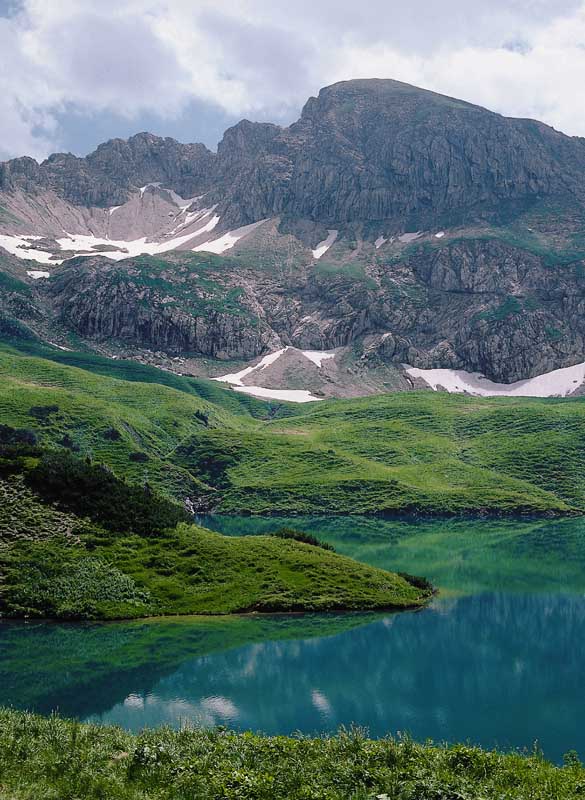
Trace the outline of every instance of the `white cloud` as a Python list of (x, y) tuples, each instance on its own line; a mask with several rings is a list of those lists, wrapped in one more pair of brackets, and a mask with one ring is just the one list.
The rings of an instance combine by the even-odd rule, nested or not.
[[(229, 113), (279, 121), (293, 118), (306, 98), (328, 83), (353, 77), (392, 77), (475, 102), (509, 115), (537, 117), (569, 133), (585, 135), (585, 0), (492, 0), (489, 7), (481, 0), (369, 0), (367, 15), (355, 0), (202, 0), (64, 0), (23, 0), (21, 12), (0, 20), (0, 49), (4, 65), (0, 77), (0, 156), (28, 153), (38, 157), (59, 146), (58, 114), (73, 106), (77, 114), (114, 113), (134, 120), (142, 113), (157, 114), (162, 120), (178, 116), (192, 101), (206, 101)], [(196, 118), (189, 132), (190, 139), (198, 139)]]

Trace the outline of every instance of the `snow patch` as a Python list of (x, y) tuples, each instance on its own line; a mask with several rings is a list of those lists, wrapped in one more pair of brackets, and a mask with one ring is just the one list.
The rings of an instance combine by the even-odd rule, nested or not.
[(387, 239), (383, 236), (379, 236), (375, 241), (375, 245), (376, 249), (379, 249), (382, 245), (386, 243)]
[[(190, 226), (196, 222), (203, 223), (193, 232), (193, 237), (211, 231), (216, 227), (220, 220), (219, 215), (210, 216), (214, 210), (216, 205), (209, 209), (203, 209), (193, 212), (187, 212), (183, 221), (171, 231), (169, 235), (172, 235)], [(210, 217), (205, 223), (204, 220), (208, 217)], [(181, 214), (185, 213), (184, 209)]]
[(243, 386), (242, 379), (249, 374), (257, 370), (261, 370), (273, 363), (288, 349), (288, 346), (263, 357), (257, 365), (250, 366), (237, 373), (229, 374), (220, 377), (212, 378), (214, 380), (228, 383), (235, 386)]
[(50, 277), (50, 273), (45, 271), (31, 270), (32, 271), (27, 271), (27, 275), (33, 279), (36, 280)]
[(317, 260), (321, 258), (328, 249), (333, 245), (337, 238), (338, 234), (338, 230), (333, 230), (329, 229), (327, 238), (318, 244), (316, 248), (312, 250), (313, 257)]
[(50, 341), (48, 341), (48, 344), (54, 347), (63, 351), (72, 352), (71, 348), (66, 347)]
[[(262, 370), (279, 359), (289, 348), (285, 347), (265, 356), (256, 365), (247, 367), (239, 372), (213, 378), (213, 380), (228, 383), (237, 391), (265, 399), (269, 399), (303, 403), (317, 401), (321, 399), (313, 395), (308, 391), (304, 390), (270, 389), (257, 386), (248, 386), (243, 384), (243, 378), (252, 373)], [(305, 355), (311, 354), (314, 358), (323, 357), (331, 357), (335, 355), (318, 351), (305, 351)]]
[(313, 362), (318, 368), (322, 368), (322, 362), (325, 360), (330, 359), (335, 357), (335, 352), (327, 351), (301, 351), (303, 355)]
[(409, 232), (405, 233), (398, 237), (400, 242), (405, 243), (409, 243), (417, 239), (422, 235), (420, 231), (418, 232)]
[[(195, 231), (163, 242), (147, 242), (146, 237), (130, 241), (102, 238), (91, 235), (79, 234), (70, 234), (57, 240), (61, 250), (72, 252), (81, 255), (100, 255), (115, 260), (119, 260), (144, 254), (149, 255), (154, 255), (174, 250), (194, 238), (199, 233)], [(112, 246), (119, 249), (113, 251), (100, 251), (95, 249), (101, 246)]]
[(262, 220), (226, 233), (214, 240), (200, 244), (193, 248), (194, 252), (202, 251), (220, 254), (231, 248), (241, 239), (250, 234), (253, 230), (267, 220)]
[(118, 205), (110, 208), (109, 209), (109, 216), (111, 217), (115, 211), (122, 207), (119, 205)]
[(445, 236), (445, 232), (444, 231), (440, 231), (435, 234), (435, 238), (441, 239), (442, 238)]
[(253, 386), (234, 386), (234, 390), (265, 399), (270, 399), (287, 401), (301, 403), (318, 401), (322, 399), (312, 395), (309, 391), (301, 390), (269, 389)]
[(157, 183), (149, 183), (142, 187), (139, 187), (140, 197), (142, 198), (146, 190), (150, 187), (158, 187), (160, 186), (160, 182), (155, 182)]
[(29, 245), (34, 241), (43, 238), (38, 236), (31, 236), (21, 237), (2, 234), (0, 237), (0, 247), (2, 247), (12, 254), (22, 259), (27, 259), (36, 261), (40, 263), (57, 265), (62, 262), (54, 260), (51, 253), (33, 248)]
[(555, 370), (533, 378), (509, 384), (494, 383), (479, 373), (470, 373), (462, 370), (436, 369), (426, 370), (405, 366), (406, 371), (411, 377), (423, 379), (434, 391), (444, 390), (451, 393), (465, 393), (478, 396), (565, 397), (574, 393), (585, 381), (585, 362), (570, 367)]

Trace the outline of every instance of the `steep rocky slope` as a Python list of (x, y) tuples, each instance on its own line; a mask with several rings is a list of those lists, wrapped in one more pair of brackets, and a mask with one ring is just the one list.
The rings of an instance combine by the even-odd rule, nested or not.
[(308, 101), (299, 121), (287, 128), (244, 121), (227, 131), (215, 155), (202, 145), (184, 145), (147, 134), (108, 142), (84, 159), (58, 153), (39, 165), (27, 157), (0, 165), (0, 246), (11, 252), (1, 262), (0, 308), (5, 336), (26, 330), (67, 347), (80, 345), (116, 355), (130, 355), (178, 370), (220, 376), (234, 374), (261, 356), (288, 347), (299, 351), (336, 351), (326, 366), (289, 351), (278, 367), (256, 372), (260, 387), (312, 391), (315, 396), (348, 395), (420, 385), (420, 378), (402, 368), (468, 370), (500, 382), (518, 381), (585, 361), (585, 211), (585, 140), (568, 137), (538, 122), (506, 118), (470, 104), (393, 81), (361, 80), (335, 84)]

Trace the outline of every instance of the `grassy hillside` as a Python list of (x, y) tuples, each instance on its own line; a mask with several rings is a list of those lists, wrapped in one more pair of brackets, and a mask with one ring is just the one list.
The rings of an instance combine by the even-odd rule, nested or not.
[(45, 718), (3, 709), (0, 713), (0, 797), (39, 800), (57, 797), (109, 798), (113, 800), (191, 798), (205, 800), (373, 800), (377, 797), (407, 800), (450, 798), (461, 800), (519, 798), (567, 800), (582, 797), (585, 771), (575, 755), (568, 754), (564, 768), (555, 767), (536, 754), (530, 756), (485, 751), (464, 744), (445, 747), (417, 744), (408, 739), (368, 740), (361, 731), (342, 731), (334, 737), (269, 737), (218, 730), (210, 731), (157, 729), (145, 731), (136, 736), (114, 727), (83, 725), (54, 717)]
[(170, 497), (194, 500), (197, 508), (230, 513), (378, 513), (457, 514), (568, 513), (585, 510), (585, 403), (581, 400), (482, 399), (426, 392), (407, 393), (295, 406), (248, 399), (213, 382), (183, 378), (148, 367), (73, 353), (53, 354), (55, 360), (0, 347), (0, 424), (35, 431), (44, 446), (64, 448), (103, 464), (133, 483), (148, 483)]
[(66, 454), (44, 453), (37, 445), (5, 444), (0, 447), (0, 616), (46, 616), (56, 618), (127, 618), (174, 614), (220, 614), (250, 611), (303, 611), (366, 610), (420, 606), (431, 596), (430, 587), (423, 582), (364, 565), (326, 549), (291, 538), (268, 536), (231, 538), (180, 521), (188, 518), (184, 511), (146, 487), (142, 489), (118, 480), (111, 472)]

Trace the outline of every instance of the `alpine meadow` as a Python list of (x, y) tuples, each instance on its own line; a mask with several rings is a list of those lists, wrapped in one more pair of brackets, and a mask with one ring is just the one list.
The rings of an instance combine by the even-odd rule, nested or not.
[(420, 0), (362, 3), (194, 2), (0, 2), (2, 117), (0, 136), (0, 800), (577, 800), (585, 793), (583, 684), (585, 627), (585, 118), (583, 111), (585, 4), (454, 0), (438, 10)]

